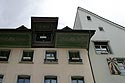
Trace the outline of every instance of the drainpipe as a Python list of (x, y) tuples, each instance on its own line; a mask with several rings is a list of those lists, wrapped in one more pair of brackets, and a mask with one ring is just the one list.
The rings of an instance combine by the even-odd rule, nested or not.
[(88, 56), (90, 65), (91, 70), (94, 83), (96, 83), (94, 74), (92, 66), (90, 57), (89, 52), (89, 48), (91, 35), (91, 31), (89, 31), (89, 38), (88, 49), (87, 48), (88, 52)]

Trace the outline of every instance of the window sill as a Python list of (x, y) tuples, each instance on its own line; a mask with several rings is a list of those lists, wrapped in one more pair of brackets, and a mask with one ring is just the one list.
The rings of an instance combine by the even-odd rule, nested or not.
[(22, 61), (18, 63), (27, 64), (33, 64), (33, 62), (31, 61)]
[(55, 60), (51, 59), (53, 60), (49, 59), (51, 60), (45, 59), (44, 60), (44, 64), (58, 64), (58, 59), (53, 59)]
[(83, 64), (82, 61), (82, 59), (78, 58), (80, 59), (69, 59), (69, 64)]
[(0, 63), (8, 63), (8, 61), (0, 61)]
[(58, 64), (58, 62), (55, 62), (45, 61), (44, 64)]
[(103, 56), (110, 55), (114, 55), (112, 53), (102, 54), (96, 53), (96, 55), (105, 55)]
[(121, 73), (120, 76), (125, 76), (125, 73)]
[(83, 64), (83, 62), (69, 62), (69, 64)]

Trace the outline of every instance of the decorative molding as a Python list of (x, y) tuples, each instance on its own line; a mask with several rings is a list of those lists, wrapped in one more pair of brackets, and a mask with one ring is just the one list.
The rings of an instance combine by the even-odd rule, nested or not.
[(117, 63), (117, 59), (116, 58), (112, 58), (110, 57), (108, 58), (107, 59), (107, 60), (110, 72), (112, 73), (110, 74), (116, 75), (120, 75), (120, 71)]

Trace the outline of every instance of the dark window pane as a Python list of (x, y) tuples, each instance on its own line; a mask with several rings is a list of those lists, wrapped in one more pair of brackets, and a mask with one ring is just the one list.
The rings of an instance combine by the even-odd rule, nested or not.
[(80, 58), (79, 51), (73, 52), (70, 51), (69, 54), (69, 58)]
[(10, 50), (0, 50), (0, 61), (8, 61), (9, 56), (10, 52)]
[(91, 17), (89, 16), (87, 16), (87, 20), (91, 20)]
[(2, 83), (3, 79), (3, 75), (0, 75), (0, 83)]
[(99, 27), (100, 32), (101, 31), (104, 31), (103, 27)]

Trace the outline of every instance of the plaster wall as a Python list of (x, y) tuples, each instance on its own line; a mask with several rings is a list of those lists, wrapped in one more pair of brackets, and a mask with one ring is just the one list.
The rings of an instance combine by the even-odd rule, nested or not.
[[(8, 48), (6, 49), (11, 49), (11, 51), (8, 63), (0, 63), (0, 74), (3, 74), (4, 76), (3, 83), (17, 83), (17, 76), (20, 75), (30, 75), (31, 77), (30, 81), (32, 82), (30, 83), (44, 83), (44, 76), (48, 75), (52, 75), (57, 76), (57, 79), (58, 83), (71, 83), (71, 76), (84, 76), (85, 83), (94, 83), (91, 71), (90, 64), (88, 58), (88, 53), (86, 49), (79, 49), (71, 48), (73, 49), (63, 48), (65, 49), (57, 48)], [(56, 50), (57, 52), (57, 54), (58, 64), (46, 64), (44, 63), (45, 53), (46, 50)], [(76, 50), (80, 51), (80, 55), (82, 60), (83, 60), (83, 64), (69, 64), (68, 59), (69, 58), (68, 51), (71, 50)], [(23, 50), (34, 50), (34, 52), (33, 63), (20, 63), (22, 56)], [(2, 47), (1, 49), (3, 49)]]
[[(106, 58), (111, 57), (123, 57), (121, 58), (125, 57), (125, 49), (124, 51), (125, 47), (124, 45), (125, 39), (125, 31), (122, 27), (118, 25), (108, 21), (109, 20), (105, 20), (96, 15), (91, 13), (92, 12), (87, 12), (87, 11), (83, 9), (84, 10), (78, 10), (77, 13), (76, 21), (74, 25), (74, 29), (80, 29), (82, 28), (84, 30), (88, 29), (91, 30), (96, 30), (96, 31), (95, 35), (91, 38), (89, 51), (89, 55), (91, 60), (93, 70), (96, 82), (97, 83), (124, 83), (125, 81), (124, 76), (125, 78), (125, 76), (115, 75), (111, 75), (109, 70)], [(93, 41), (108, 41), (109, 43), (109, 44), (112, 54), (104, 54), (102, 55), (96, 54)], [(103, 27), (104, 31), (99, 31), (98, 27)], [(87, 16), (90, 16), (91, 17), (91, 21), (87, 20)], [(81, 23), (82, 27), (78, 26), (79, 23)]]

